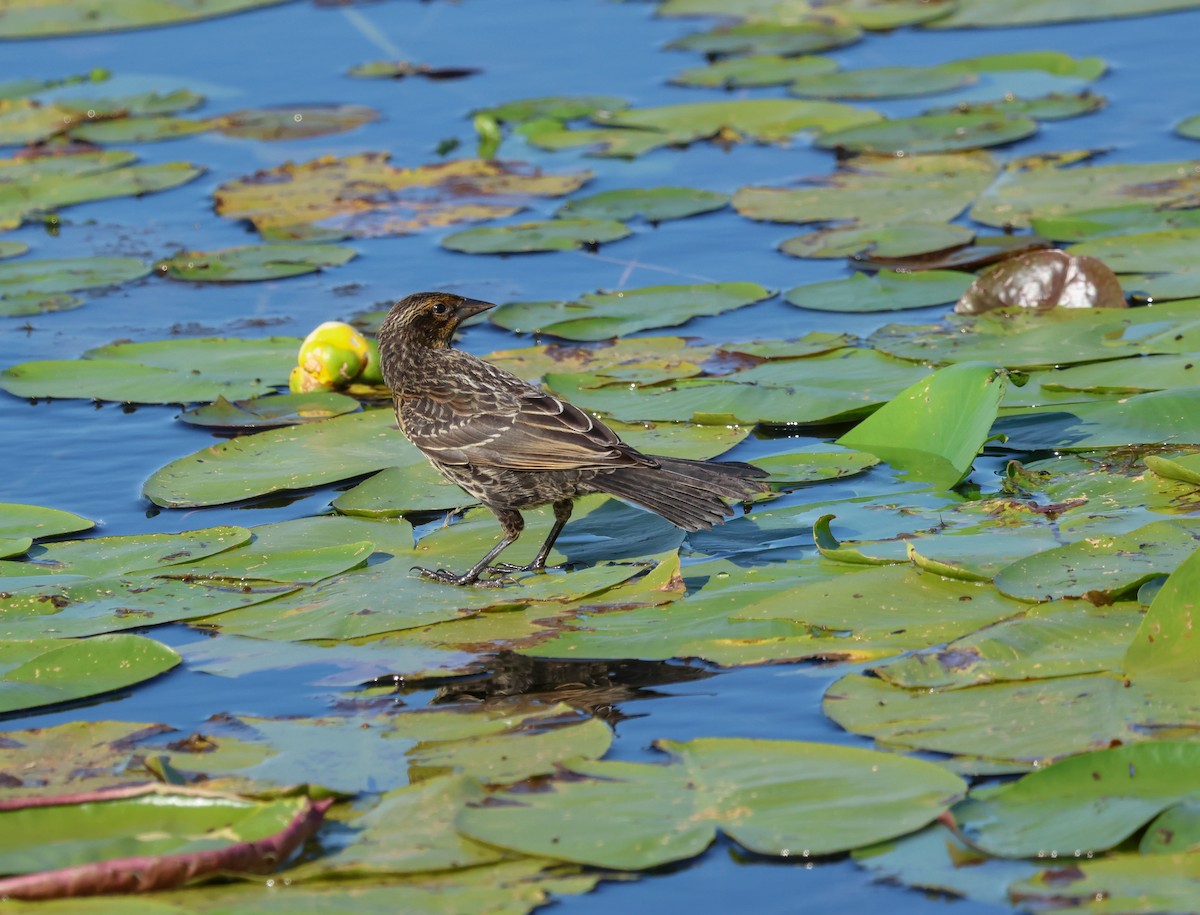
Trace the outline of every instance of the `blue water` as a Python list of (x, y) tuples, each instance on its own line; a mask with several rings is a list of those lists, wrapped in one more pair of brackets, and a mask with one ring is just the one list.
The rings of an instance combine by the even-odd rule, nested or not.
[[(728, 94), (668, 86), (665, 79), (698, 59), (661, 46), (701, 25), (698, 21), (657, 19), (652, 5), (591, 0), (393, 2), (324, 8), (302, 3), (181, 27), (0, 45), (0, 79), (62, 76), (104, 66), (115, 75), (109, 83), (70, 90), (98, 95), (187, 87), (209, 96), (203, 115), (255, 106), (333, 102), (371, 105), (384, 119), (344, 135), (274, 144), (208, 136), (131, 147), (147, 162), (192, 161), (208, 171), (191, 185), (141, 199), (99, 202), (67, 209), (56, 236), (35, 224), (3, 236), (31, 244), (33, 258), (125, 254), (151, 260), (183, 248), (210, 249), (255, 242), (253, 233), (212, 213), (211, 192), (223, 182), (290, 160), (386, 149), (397, 166), (432, 162), (439, 142), (457, 138), (462, 156), (475, 150), (469, 111), (512, 99), (549, 94), (616, 94), (640, 106), (744, 96), (780, 96), (781, 88)], [(350, 265), (310, 277), (225, 287), (191, 286), (154, 278), (94, 296), (80, 310), (25, 319), (0, 319), (0, 367), (31, 359), (68, 358), (117, 339), (154, 340), (176, 334), (304, 334), (319, 322), (377, 308), (411, 291), (435, 287), (491, 300), (571, 298), (587, 291), (673, 282), (752, 280), (776, 289), (847, 275), (842, 262), (791, 260), (773, 249), (797, 227), (749, 222), (729, 211), (640, 230), (598, 252), (503, 258), (459, 255), (438, 248), (438, 233), (347, 242), (361, 253)], [(0, 500), (56, 506), (94, 518), (106, 534), (175, 531), (221, 523), (257, 524), (322, 512), (333, 496), (330, 490), (307, 493), (286, 504), (159, 513), (140, 497), (141, 483), (156, 467), (210, 443), (211, 434), (173, 421), (177, 409), (66, 401), (35, 404), (0, 394)], [(1200, 147), (1170, 134), (1171, 125), (1199, 110), (1190, 89), (1200, 11), (1133, 20), (982, 32), (897, 31), (829, 54), (846, 67), (934, 63), (980, 53), (1044, 48), (1105, 57), (1112, 71), (1095, 87), (1110, 100), (1102, 114), (1044, 125), (1038, 135), (997, 156), (1087, 148), (1110, 148), (1106, 161), (1160, 161), (1193, 157)], [(983, 913), (991, 908), (876, 884), (846, 861), (809, 866), (745, 859), (721, 842), (696, 862), (559, 903), (564, 912), (657, 911), (667, 904), (703, 912), (873, 911)], [(652, 740), (730, 735), (865, 744), (832, 726), (819, 712), (820, 694), (843, 669), (782, 665), (723, 672), (709, 679), (658, 688), (658, 696), (628, 703), (611, 754), (616, 759), (653, 759)], [(228, 680), (184, 668), (132, 691), (80, 707), (11, 719), (5, 726), (33, 727), (82, 718), (162, 721), (188, 731), (217, 711), (312, 715), (327, 710), (336, 693), (317, 684), (331, 668), (303, 667)], [(800, 142), (788, 148), (747, 145), (661, 151), (630, 162), (537, 151), (510, 137), (500, 153), (553, 171), (589, 168), (597, 173), (583, 193), (656, 184), (688, 185), (730, 192), (746, 184), (778, 185), (832, 170), (832, 156)], [(896, 316), (803, 313), (776, 299), (733, 314), (693, 321), (680, 332), (710, 341), (798, 336), (811, 330), (866, 332)], [(483, 69), (479, 76), (446, 82), (353, 80), (343, 75), (354, 63), (387, 58)], [(480, 354), (523, 341), (483, 325), (469, 331), (463, 345)], [(910, 114), (947, 97), (868, 104), (892, 115)], [(181, 627), (164, 627), (154, 636), (178, 647), (206, 637)], [(739, 457), (776, 449), (786, 443), (751, 439), (737, 449)], [(545, 200), (512, 221), (550, 216), (558, 202)], [(900, 316), (913, 323), (937, 318), (940, 308)], [(997, 463), (988, 461), (975, 475), (985, 486)], [(410, 706), (430, 699), (418, 692), (405, 697)]]

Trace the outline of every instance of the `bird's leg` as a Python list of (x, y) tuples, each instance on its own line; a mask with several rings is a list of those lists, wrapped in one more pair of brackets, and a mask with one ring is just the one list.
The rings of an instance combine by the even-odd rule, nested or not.
[(544, 571), (549, 553), (572, 513), (574, 500), (566, 499), (553, 503), (555, 521), (546, 539), (534, 558), (527, 566), (517, 566), (506, 563), (501, 563), (491, 567), (492, 571), (503, 573), (526, 571)]
[(524, 527), (524, 520), (518, 511), (492, 509), (501, 523), (503, 538), (478, 562), (464, 574), (458, 575), (447, 569), (432, 570), (416, 567), (411, 569), (424, 578), (448, 584), (496, 587), (505, 584), (507, 580), (499, 579), (479, 581), (480, 576), (500, 553), (518, 539)]

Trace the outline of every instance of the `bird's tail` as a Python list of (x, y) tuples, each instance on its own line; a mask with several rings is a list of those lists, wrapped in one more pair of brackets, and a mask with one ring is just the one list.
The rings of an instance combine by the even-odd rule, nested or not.
[(658, 514), (677, 526), (688, 531), (708, 529), (734, 514), (729, 502), (742, 501), (767, 490), (761, 479), (769, 475), (759, 468), (746, 463), (697, 461), (646, 455), (658, 464), (658, 468), (646, 466), (623, 468), (596, 475), (590, 484), (596, 489), (634, 503)]

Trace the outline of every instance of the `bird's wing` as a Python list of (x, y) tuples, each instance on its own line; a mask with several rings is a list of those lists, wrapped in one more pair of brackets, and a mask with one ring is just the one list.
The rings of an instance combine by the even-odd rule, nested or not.
[(625, 444), (607, 426), (565, 401), (541, 391), (490, 365), (491, 373), (467, 380), (461, 377), (436, 385), (419, 395), (396, 398), (404, 432), (415, 445), (432, 458), (444, 463), (485, 465), (517, 470), (560, 470), (657, 465), (655, 461)]

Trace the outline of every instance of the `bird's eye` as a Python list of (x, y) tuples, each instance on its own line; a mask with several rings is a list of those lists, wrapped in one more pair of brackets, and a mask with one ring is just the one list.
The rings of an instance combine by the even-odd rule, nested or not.
[(434, 303), (432, 310), (435, 315), (441, 316), (446, 314), (448, 310), (447, 306), (443, 302)]

